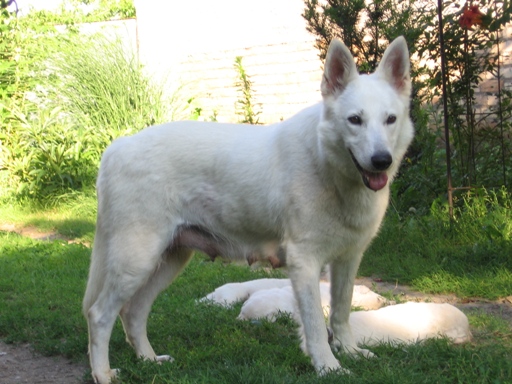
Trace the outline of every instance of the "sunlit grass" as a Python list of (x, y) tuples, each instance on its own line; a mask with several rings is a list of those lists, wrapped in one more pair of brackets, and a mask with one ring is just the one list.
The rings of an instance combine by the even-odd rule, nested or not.
[[(456, 346), (445, 340), (434, 340), (407, 346), (393, 346), (385, 344), (371, 348), (378, 357), (374, 359), (354, 359), (343, 354), (337, 355), (343, 365), (353, 373), (349, 376), (334, 374), (318, 377), (308, 359), (300, 350), (295, 324), (285, 315), (275, 323), (265, 321), (241, 322), (236, 319), (241, 305), (226, 309), (202, 303), (198, 305), (197, 300), (226, 282), (244, 281), (268, 276), (267, 272), (217, 261), (213, 263), (197, 254), (190, 265), (156, 301), (148, 323), (148, 334), (158, 354), (171, 354), (175, 359), (175, 363), (159, 365), (138, 360), (125, 340), (121, 324), (116, 322), (110, 346), (112, 367), (121, 368), (121, 383), (398, 383), (508, 383), (512, 373), (512, 326), (498, 316), (476, 310), (467, 312), (474, 338), (472, 342)], [(95, 224), (96, 208), (95, 195), (91, 194), (71, 196), (50, 207), (5, 204), (0, 206), (1, 221), (13, 223), (18, 227), (32, 226), (45, 231), (49, 230), (86, 243), (78, 244), (60, 240), (44, 242), (5, 232), (0, 232), (0, 338), (8, 342), (30, 343), (38, 352), (50, 355), (62, 355), (82, 363), (87, 361), (87, 325), (81, 313), (81, 301), (85, 287)], [(392, 281), (411, 284), (414, 288), (433, 293), (455, 292), (462, 297), (478, 296), (490, 299), (510, 294), (510, 270), (507, 241), (490, 240), (485, 236), (475, 238), (473, 245), (466, 244), (455, 233), (439, 232), (443, 225), (430, 218), (398, 218), (390, 216), (366, 256), (359, 274), (378, 275)], [(279, 278), (281, 272), (275, 271), (271, 275)]]
[[(351, 370), (352, 374), (348, 376), (333, 373), (319, 378), (307, 358), (300, 350), (295, 324), (285, 315), (274, 324), (266, 321), (242, 322), (236, 319), (241, 305), (227, 309), (204, 303), (198, 304), (197, 300), (226, 282), (243, 281), (267, 276), (267, 272), (220, 262), (211, 263), (201, 256), (196, 256), (186, 270), (156, 301), (148, 323), (149, 336), (157, 353), (170, 353), (176, 360), (172, 363), (157, 364), (138, 360), (125, 340), (121, 324), (117, 322), (113, 332), (110, 348), (112, 365), (121, 369), (121, 383), (356, 383), (506, 383), (512, 374), (510, 325), (484, 314), (477, 313), (469, 316), (475, 341), (464, 345), (455, 346), (444, 340), (434, 340), (407, 346), (393, 346), (385, 344), (371, 348), (379, 356), (374, 359), (355, 359), (343, 354), (338, 355), (343, 366)], [(81, 313), (81, 300), (85, 286), (90, 250), (87, 246), (57, 241), (45, 242), (28, 239), (14, 234), (0, 233), (0, 338), (10, 342), (28, 342), (40, 353), (62, 355), (82, 363), (87, 361), (87, 336), (86, 323)]]

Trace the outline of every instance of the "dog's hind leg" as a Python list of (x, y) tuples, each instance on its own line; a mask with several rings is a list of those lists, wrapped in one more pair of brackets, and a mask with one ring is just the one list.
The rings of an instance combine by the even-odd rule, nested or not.
[(165, 289), (187, 264), (192, 255), (192, 251), (185, 248), (180, 248), (167, 255), (163, 260), (156, 271), (149, 279), (122, 308), (120, 314), (128, 342), (133, 346), (137, 355), (142, 358), (159, 361), (168, 361), (173, 359), (167, 355), (157, 356), (149, 342), (146, 329), (147, 321), (153, 302), (161, 291)]
[(343, 350), (348, 353), (355, 355), (361, 355), (365, 357), (372, 357), (373, 353), (365, 349), (358, 347), (353, 336), (349, 321), (353, 293), (354, 281), (359, 265), (362, 256), (359, 255), (353, 258), (345, 259), (345, 258), (333, 261), (330, 266), (331, 272), (331, 307), (330, 322), (333, 333), (333, 339), (331, 346), (336, 350)]
[[(89, 352), (93, 378), (96, 383), (107, 384), (116, 376), (117, 371), (110, 369), (109, 358), (109, 342), (113, 326), (121, 309), (151, 277), (162, 260), (162, 256), (167, 246), (165, 235), (138, 228), (137, 231), (119, 231), (102, 244), (108, 244), (108, 246), (98, 248), (93, 257), (102, 261), (104, 267), (102, 287), (97, 296), (93, 301), (86, 313), (89, 329)], [(100, 238), (103, 239), (104, 233), (99, 233)], [(90, 278), (89, 283), (96, 280)]]

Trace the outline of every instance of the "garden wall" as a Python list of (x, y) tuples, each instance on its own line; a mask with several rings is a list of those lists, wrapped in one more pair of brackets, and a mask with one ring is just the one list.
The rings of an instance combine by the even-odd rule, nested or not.
[(207, 119), (216, 110), (219, 121), (237, 121), (234, 111), (237, 98), (235, 83), (238, 75), (233, 65), (237, 56), (243, 56), (242, 62), (254, 85), (256, 103), (261, 103), (260, 122), (271, 123), (286, 118), (320, 99), (319, 87), (321, 76), (321, 63), (314, 45), (314, 37), (306, 31), (306, 21), (302, 18), (303, 0), (262, 0), (255, 2), (232, 0), (198, 0), (191, 2), (156, 0), (136, 0), (140, 57), (150, 71), (162, 78), (168, 79), (170, 89), (179, 84), (185, 88), (181, 92), (188, 97), (194, 97), (196, 105), (202, 109), (202, 116)]
[(498, 91), (500, 87), (507, 90), (512, 91), (512, 24), (508, 24), (505, 28), (502, 34), (502, 41), (499, 46), (501, 68), (500, 69), (500, 80), (490, 73), (485, 74), (483, 80), (479, 85), (476, 100), (477, 108), (479, 112), (484, 113), (491, 107), (497, 105), (497, 99), (495, 95)]
[[(236, 0), (197, 0), (192, 2), (159, 0), (135, 0), (137, 19), (124, 22), (111, 22), (119, 33), (123, 35), (138, 52), (149, 73), (160, 81), (165, 81), (170, 94), (180, 87), (180, 98), (185, 99), (194, 98), (193, 106), (201, 108), (201, 118), (207, 119), (216, 112), (219, 121), (237, 121), (234, 108), (238, 97), (235, 85), (237, 78), (234, 62), (237, 56), (243, 56), (243, 64), (254, 85), (256, 103), (260, 103), (262, 113), (259, 117), (262, 123), (271, 123), (289, 117), (301, 109), (320, 100), (321, 63), (314, 45), (315, 37), (306, 31), (306, 23), (301, 14), (303, 10), (303, 0), (261, 0), (257, 2), (248, 2)], [(501, 60), (501, 87), (512, 91), (512, 24), (503, 31), (503, 42), (500, 46)], [(479, 86), (477, 96), (478, 110), (484, 111), (497, 102), (493, 94), (497, 91), (498, 79), (488, 74)], [(94, 23), (96, 29), (102, 23)]]

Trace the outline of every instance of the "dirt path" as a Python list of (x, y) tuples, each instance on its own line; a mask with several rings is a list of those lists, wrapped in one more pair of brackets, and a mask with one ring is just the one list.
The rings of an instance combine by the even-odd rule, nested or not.
[[(6, 344), (0, 340), (0, 384), (19, 384), (23, 383), (40, 384), (90, 384), (92, 380), (84, 379), (84, 375), (88, 367), (84, 365), (74, 363), (62, 357), (46, 357), (33, 352), (29, 344), (17, 345)], [(440, 303), (451, 303), (466, 312), (479, 310), (503, 318), (512, 325), (512, 296), (496, 301), (487, 301), (479, 299), (462, 301), (454, 295), (432, 295), (416, 292), (406, 286), (389, 283), (370, 278), (361, 278), (356, 280), (356, 284), (363, 285), (379, 293), (390, 292), (403, 298), (403, 301), (426, 301)], [(0, 230), (17, 232), (22, 235), (41, 240), (66, 239), (62, 236), (49, 232), (41, 232), (32, 227), (16, 228), (13, 224), (0, 224)]]

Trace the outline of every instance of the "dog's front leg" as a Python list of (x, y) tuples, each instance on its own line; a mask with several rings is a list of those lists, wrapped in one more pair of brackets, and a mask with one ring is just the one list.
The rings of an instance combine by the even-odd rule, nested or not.
[(362, 255), (353, 258), (336, 260), (331, 263), (331, 306), (330, 323), (333, 333), (333, 340), (331, 345), (335, 350), (345, 352), (356, 355), (361, 355), (365, 357), (372, 357), (373, 353), (367, 350), (358, 347), (353, 336), (349, 321), (355, 277), (357, 272)]
[(293, 246), (288, 246), (287, 264), (288, 264), (290, 277), (299, 307), (304, 333), (303, 348), (310, 357), (315, 368), (320, 374), (333, 370), (337, 370), (341, 369), (339, 362), (334, 356), (329, 345), (326, 325), (321, 305), (319, 282), (320, 271), (321, 267), (320, 263), (308, 254), (304, 254), (300, 251), (296, 251)]

